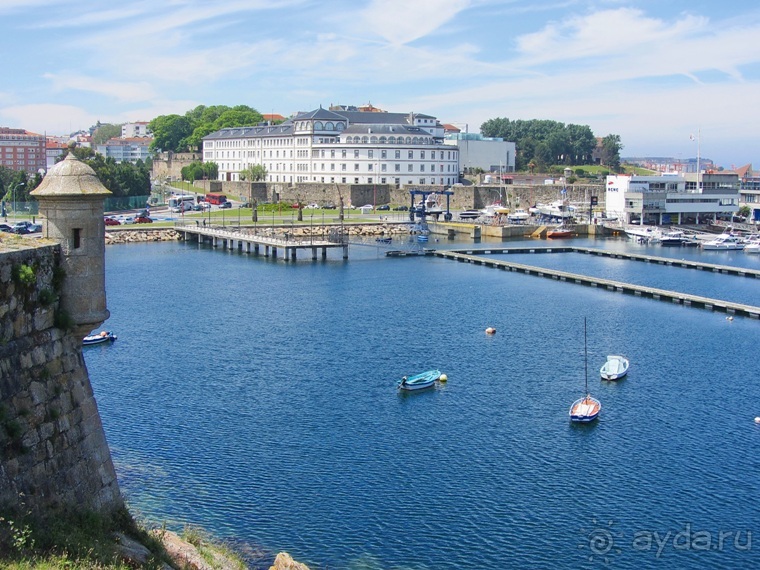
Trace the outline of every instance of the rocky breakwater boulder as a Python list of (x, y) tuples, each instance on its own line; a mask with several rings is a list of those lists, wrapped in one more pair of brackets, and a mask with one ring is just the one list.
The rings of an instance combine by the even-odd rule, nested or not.
[(181, 234), (172, 228), (158, 228), (154, 229), (142, 228), (140, 229), (131, 229), (107, 230), (105, 236), (105, 241), (106, 245), (143, 242), (175, 241), (181, 238)]

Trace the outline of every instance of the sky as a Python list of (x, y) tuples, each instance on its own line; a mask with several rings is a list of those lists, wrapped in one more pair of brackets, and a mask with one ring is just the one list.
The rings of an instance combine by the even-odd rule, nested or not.
[(0, 0), (0, 125), (60, 136), (101, 123), (148, 121), (162, 114), (184, 114), (198, 105), (247, 105), (263, 113), (293, 114), (335, 104), (354, 105), (371, 104), (387, 111), (424, 113), (473, 133), (489, 118), (542, 119), (589, 126), (596, 136), (620, 135), (623, 156), (659, 156), (685, 159), (700, 156), (728, 169), (751, 163), (760, 170), (760, 4), (753, 0), (531, 0), (133, 0), (125, 3), (106, 0)]

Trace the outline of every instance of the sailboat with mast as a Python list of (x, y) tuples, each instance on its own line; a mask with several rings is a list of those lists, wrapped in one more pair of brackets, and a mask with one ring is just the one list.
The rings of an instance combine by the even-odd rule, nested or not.
[(601, 405), (600, 401), (590, 395), (588, 387), (588, 370), (587, 347), (587, 328), (586, 319), (584, 316), (584, 357), (585, 379), (585, 396), (575, 401), (572, 405), (569, 411), (570, 420), (574, 422), (591, 422), (597, 418), (601, 410)]

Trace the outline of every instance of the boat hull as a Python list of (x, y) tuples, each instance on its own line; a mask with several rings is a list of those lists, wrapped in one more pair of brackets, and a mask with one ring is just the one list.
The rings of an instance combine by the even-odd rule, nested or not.
[(403, 379), (398, 385), (398, 389), (405, 391), (415, 391), (422, 390), (433, 387), (436, 381), (440, 378), (441, 374), (440, 370), (431, 370)]
[(118, 338), (113, 333), (104, 331), (105, 334), (101, 333), (84, 337), (82, 342), (83, 346), (95, 345), (109, 343), (113, 342)]
[(586, 396), (586, 397), (576, 400), (571, 407), (569, 412), (570, 420), (574, 422), (586, 423), (596, 420), (601, 410), (601, 403), (597, 400), (589, 395)]
[(629, 367), (629, 362), (627, 358), (616, 355), (608, 356), (607, 360), (600, 370), (600, 375), (602, 379), (612, 381), (622, 379), (627, 375)]

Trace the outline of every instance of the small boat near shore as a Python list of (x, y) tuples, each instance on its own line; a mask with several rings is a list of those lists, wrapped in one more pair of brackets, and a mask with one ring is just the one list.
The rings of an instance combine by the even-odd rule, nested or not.
[(420, 390), (432, 387), (441, 376), (441, 371), (436, 369), (427, 371), (408, 377), (404, 376), (397, 386), (400, 390), (409, 391), (413, 391)]
[(100, 333), (92, 334), (88, 335), (84, 337), (82, 342), (83, 346), (101, 344), (106, 343), (110, 343), (114, 342), (118, 337), (110, 331), (101, 331)]
[(546, 237), (550, 239), (562, 239), (569, 238), (573, 236), (572, 230), (564, 225), (561, 225), (547, 231)]
[(622, 379), (627, 375), (630, 363), (627, 357), (619, 355), (608, 355), (606, 361), (599, 372), (602, 379), (612, 381)]

